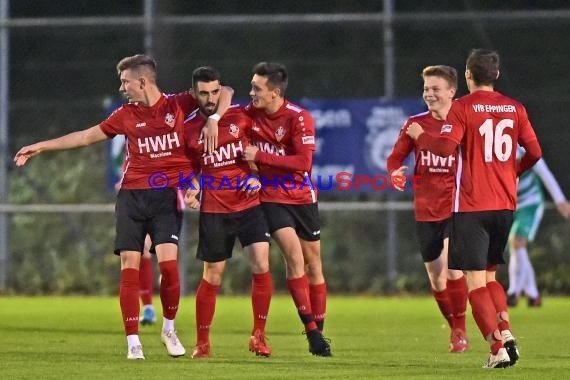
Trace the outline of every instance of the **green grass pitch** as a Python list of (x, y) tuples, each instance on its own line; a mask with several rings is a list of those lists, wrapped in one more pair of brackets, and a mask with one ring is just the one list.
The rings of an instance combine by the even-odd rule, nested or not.
[[(176, 324), (180, 339), (189, 351), (186, 356), (175, 359), (169, 357), (160, 341), (160, 324), (139, 328), (147, 360), (131, 361), (126, 360), (126, 340), (123, 335), (118, 298), (109, 297), (0, 297), (0, 379), (11, 379), (288, 379), (496, 379), (498, 374), (501, 378), (524, 379), (562, 379), (570, 375), (570, 349), (568, 327), (570, 311), (570, 298), (546, 298), (542, 308), (530, 309), (523, 304), (511, 310), (512, 329), (518, 339), (521, 356), (520, 362), (513, 368), (488, 370), (480, 368), (488, 354), (488, 348), (476, 328), (468, 309), (468, 332), (471, 348), (464, 354), (452, 354), (447, 351), (449, 333), (433, 299), (427, 297), (329, 297), (325, 335), (331, 339), (333, 358), (324, 358), (311, 356), (293, 304), (288, 296), (280, 295), (273, 298), (267, 328), (273, 355), (269, 358), (255, 357), (247, 348), (251, 324), (251, 309), (248, 297), (219, 297), (211, 337), (213, 358), (193, 361), (190, 356), (195, 340), (194, 317), (194, 298), (183, 297)], [(155, 297), (155, 306), (159, 306), (159, 298)]]

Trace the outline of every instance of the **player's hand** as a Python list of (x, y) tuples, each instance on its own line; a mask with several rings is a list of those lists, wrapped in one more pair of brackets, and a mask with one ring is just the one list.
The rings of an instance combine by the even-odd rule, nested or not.
[(198, 193), (199, 195), (199, 190), (197, 189), (193, 189), (189, 187), (186, 191), (184, 195), (184, 201), (187, 206), (191, 208), (196, 209), (200, 206), (200, 202), (197, 198)]
[(404, 177), (405, 171), (409, 168), (406, 166), (401, 166), (401, 167), (395, 170), (391, 173), (391, 183), (393, 187), (394, 188), (400, 191), (404, 191), (405, 187), (406, 179), (405, 175)]
[(420, 135), (425, 131), (423, 129), (418, 123), (414, 122), (407, 127), (406, 134), (414, 140), (417, 140)]
[(208, 118), (206, 124), (202, 130), (200, 136), (200, 140), (204, 140), (204, 149), (207, 154), (212, 154), (218, 145), (218, 122), (212, 118)]
[(15, 154), (14, 161), (17, 167), (22, 166), (28, 161), (28, 159), (42, 152), (41, 142), (27, 146), (23, 147)]
[(248, 180), (243, 183), (241, 191), (244, 192), (247, 197), (253, 196), (254, 195), (259, 192), (259, 191), (261, 187), (261, 183), (258, 177), (253, 175), (251, 175), (245, 178)]
[(556, 204), (556, 206), (560, 214), (566, 219), (570, 218), (570, 203), (567, 201), (566, 201)]
[(252, 145), (248, 145), (244, 151), (242, 157), (244, 161), (248, 161), (252, 162), (256, 160), (255, 159), (256, 154), (259, 150), (256, 146)]

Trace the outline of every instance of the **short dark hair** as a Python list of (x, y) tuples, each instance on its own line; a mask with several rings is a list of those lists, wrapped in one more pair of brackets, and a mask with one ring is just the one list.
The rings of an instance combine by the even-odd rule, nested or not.
[(120, 75), (122, 71), (129, 70), (137, 71), (139, 72), (146, 71), (145, 73), (149, 78), (156, 83), (156, 62), (150, 57), (146, 55), (141, 54), (137, 54), (133, 56), (126, 57), (120, 60), (116, 67), (118, 75)]
[(221, 76), (218, 70), (212, 67), (208, 66), (203, 66), (195, 69), (192, 74), (192, 84), (195, 89), (197, 82), (204, 82), (208, 83), (216, 80), (221, 82)]
[(500, 59), (499, 54), (495, 51), (483, 49), (473, 49), (468, 56), (465, 68), (471, 72), (472, 78), (476, 85), (493, 85), (497, 79), (499, 74)]
[(428, 66), (423, 69), (421, 75), (424, 80), (426, 76), (431, 76), (440, 77), (447, 81), (450, 87), (457, 89), (458, 85), (458, 77), (457, 70), (452, 67), (444, 65), (435, 65), (431, 66)]
[(280, 88), (280, 96), (284, 97), (288, 82), (288, 76), (286, 67), (284, 64), (276, 62), (260, 62), (253, 67), (253, 74), (255, 74), (266, 77), (267, 79), (268, 88), (272, 90), (276, 88)]

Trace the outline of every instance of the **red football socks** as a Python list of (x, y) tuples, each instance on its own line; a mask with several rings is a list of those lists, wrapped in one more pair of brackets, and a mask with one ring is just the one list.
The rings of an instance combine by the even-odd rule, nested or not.
[(508, 313), (507, 298), (504, 289), (500, 283), (496, 281), (492, 281), (487, 283), (487, 288), (490, 294), (499, 320), (498, 325), (500, 331), (506, 330), (510, 330), (510, 326), (509, 321), (501, 318), (501, 314)]
[(154, 280), (152, 263), (152, 259), (149, 257), (141, 257), (140, 267), (139, 271), (140, 287), (140, 297), (143, 305), (148, 305), (152, 304), (152, 298), (154, 290)]
[(453, 309), (449, 295), (448, 289), (442, 290), (444, 291), (439, 292), (432, 288), (431, 291), (437, 303), (442, 314), (449, 324), (450, 328), (453, 328)]
[(162, 276), (160, 287), (160, 296), (162, 304), (164, 318), (171, 320), (175, 319), (178, 310), (180, 297), (180, 284), (179, 279), (178, 264), (176, 260), (170, 260), (168, 261), (164, 261), (159, 263), (160, 272)]
[(305, 274), (303, 277), (292, 279), (287, 279), (287, 283), (289, 291), (297, 308), (300, 318), (305, 326), (307, 332), (318, 328), (314, 320), (310, 301), (308, 280)]
[(322, 333), (324, 327), (324, 323), (326, 316), (326, 309), (327, 291), (326, 282), (321, 284), (309, 284), (309, 291), (311, 307), (313, 312), (314, 319), (319, 329)]
[(120, 285), (119, 294), (120, 304), (123, 320), (126, 335), (138, 335), (139, 315), (140, 309), (138, 297), (139, 289), (139, 270), (131, 268), (127, 268), (120, 271)]
[(494, 355), (502, 345), (499, 334), (497, 340), (498, 329), (495, 308), (487, 287), (480, 287), (469, 292), (469, 303), (470, 301), (473, 316), (478, 327), (484, 338), (487, 339), (492, 334), (495, 340), (496, 341), (491, 342), (491, 349)]
[(202, 279), (197, 290), (195, 303), (196, 313), (197, 344), (209, 343), (209, 334), (215, 310), (217, 292), (219, 291), (220, 286), (210, 284), (204, 279)]
[(258, 274), (254, 273), (252, 276), (252, 284), (251, 297), (253, 313), (253, 319), (254, 323), (253, 327), (253, 331), (258, 330), (264, 332), (272, 295), (272, 280), (271, 273), (269, 272)]
[(467, 297), (467, 285), (466, 281), (465, 276), (463, 276), (456, 280), (447, 279), (447, 288), (452, 309), (453, 315), (453, 327), (466, 331), (466, 319)]

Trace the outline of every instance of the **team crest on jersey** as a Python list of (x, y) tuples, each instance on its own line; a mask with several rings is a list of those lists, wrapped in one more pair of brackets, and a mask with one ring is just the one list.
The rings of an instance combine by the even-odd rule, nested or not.
[(448, 124), (444, 124), (441, 129), (441, 133), (450, 133), (452, 130), (452, 125)]
[(173, 128), (174, 127), (175, 117), (172, 113), (167, 113), (165, 117), (165, 123), (171, 128)]
[(229, 132), (233, 137), (238, 138), (239, 136), (239, 128), (238, 126), (234, 124), (230, 124), (229, 128)]
[(275, 136), (277, 140), (277, 141), (281, 141), (285, 134), (285, 130), (281, 125), (275, 132)]

